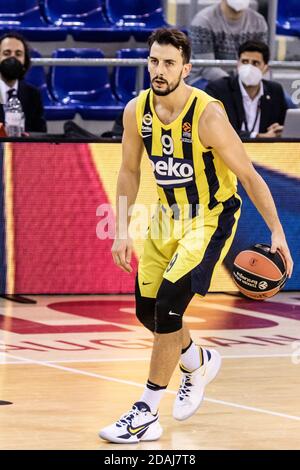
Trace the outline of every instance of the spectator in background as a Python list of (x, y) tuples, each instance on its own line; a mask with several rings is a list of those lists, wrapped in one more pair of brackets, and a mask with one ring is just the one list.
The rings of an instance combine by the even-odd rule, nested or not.
[[(237, 58), (239, 46), (249, 40), (258, 40), (266, 43), (268, 38), (268, 26), (263, 16), (249, 7), (250, 0), (223, 0), (216, 5), (209, 6), (198, 13), (192, 22), (189, 34), (192, 42), (192, 59), (203, 59), (234, 60)], [(188, 82), (195, 87), (204, 88), (207, 81), (214, 80), (227, 76), (227, 72), (220, 68), (215, 67), (201, 68), (197, 68), (194, 66)]]
[(249, 41), (239, 47), (238, 75), (235, 77), (224, 77), (208, 84), (206, 88), (207, 93), (223, 102), (230, 121), (235, 130), (241, 137), (260, 138), (273, 138), (280, 137), (283, 129), (287, 106), (282, 86), (278, 83), (263, 79), (263, 75), (267, 72), (270, 54), (268, 45), (258, 41)]
[(47, 132), (46, 122), (43, 115), (44, 113), (41, 95), (39, 90), (35, 87), (25, 82), (23, 79), (30, 66), (30, 59), (29, 48), (24, 38), (18, 33), (13, 32), (3, 35), (0, 39), (0, 95), (1, 99), (0, 110), (0, 122), (4, 123), (5, 119), (3, 105), (5, 105), (15, 89), (22, 106), (25, 117), (25, 131), (30, 132)]

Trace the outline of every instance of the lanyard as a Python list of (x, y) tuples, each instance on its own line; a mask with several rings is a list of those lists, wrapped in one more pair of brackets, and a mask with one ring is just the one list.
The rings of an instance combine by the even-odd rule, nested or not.
[[(257, 123), (258, 118), (261, 110), (261, 97), (260, 100), (258, 102), (256, 115), (254, 123), (251, 130), (249, 130), (248, 125), (248, 123), (246, 117), (245, 108), (244, 111), (244, 123), (246, 131), (247, 132), (251, 135), (254, 130)], [(243, 107), (244, 109), (244, 106)]]

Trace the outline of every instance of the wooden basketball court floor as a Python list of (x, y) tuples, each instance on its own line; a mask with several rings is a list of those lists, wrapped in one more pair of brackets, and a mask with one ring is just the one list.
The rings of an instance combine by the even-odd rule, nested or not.
[(205, 300), (195, 299), (184, 316), (197, 343), (218, 349), (223, 358), (222, 368), (216, 380), (207, 387), (205, 399), (196, 415), (184, 422), (177, 422), (172, 417), (172, 405), (179, 382), (179, 374), (176, 370), (160, 408), (160, 420), (165, 432), (159, 441), (126, 446), (106, 443), (97, 437), (98, 430), (114, 421), (131, 408), (132, 403), (138, 400), (147, 378), (152, 339), (150, 334), (134, 319), (134, 296), (33, 296), (37, 305), (18, 304), (0, 298), (0, 449), (49, 449), (144, 450), (261, 449), (300, 449), (300, 293), (281, 293), (269, 301), (257, 302), (223, 294), (209, 294)]

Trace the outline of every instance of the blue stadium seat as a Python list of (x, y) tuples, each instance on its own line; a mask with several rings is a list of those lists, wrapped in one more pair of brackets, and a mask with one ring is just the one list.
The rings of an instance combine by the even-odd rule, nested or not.
[[(24, 78), (26, 82), (27, 82), (41, 89), (44, 84), (46, 84), (46, 76), (45, 71), (43, 66), (31, 66)], [(32, 49), (31, 48), (30, 53), (31, 58), (41, 58), (41, 54), (36, 49)]]
[[(114, 70), (114, 87), (113, 85), (114, 92), (118, 99), (124, 103), (126, 103), (137, 95), (135, 90), (136, 86), (137, 74), (137, 67), (115, 67)], [(138, 49), (122, 49), (116, 52), (116, 58), (147, 58), (149, 54), (149, 49), (136, 48)], [(150, 84), (150, 80), (148, 71), (146, 66), (145, 68), (144, 75), (144, 89), (149, 88)]]
[(103, 14), (102, 0), (41, 0), (41, 8), (46, 21), (53, 25), (66, 28), (75, 40), (82, 41), (99, 42), (128, 41), (131, 32), (127, 32), (110, 24)]
[(155, 29), (161, 27), (166, 27), (170, 26), (166, 22), (163, 13), (162, 0), (105, 0), (106, 11), (109, 21), (119, 27), (121, 27), (125, 30), (131, 31), (137, 41), (145, 41), (151, 32)]
[(277, 34), (285, 35), (290, 36), (296, 36), (300, 37), (300, 0), (278, 0), (277, 27)]
[[(124, 106), (118, 102), (112, 93), (110, 85), (107, 67), (97, 66), (90, 67), (86, 66), (75, 66), (71, 67), (63, 66), (51, 67), (50, 76), (51, 92), (56, 100), (64, 104), (74, 106), (80, 114), (83, 119), (115, 119)], [(58, 49), (51, 55), (55, 58), (104, 58), (103, 53), (98, 49), (81, 49)]]
[(39, 0), (0, 0), (0, 27), (3, 33), (4, 33), (10, 30), (14, 30), (19, 32), (25, 36), (28, 40), (36, 41), (65, 40), (67, 35), (66, 29), (59, 27), (52, 27), (45, 22), (41, 15), (39, 4)]
[[(30, 83), (40, 89), (44, 106), (46, 120), (62, 120), (71, 119), (75, 116), (76, 108), (70, 105), (66, 105), (58, 102), (54, 100), (49, 91), (47, 84), (47, 79), (44, 67), (40, 66), (32, 66), (27, 73), (25, 77), (26, 82)], [(32, 58), (40, 58), (41, 56), (37, 50), (33, 49), (30, 52)]]

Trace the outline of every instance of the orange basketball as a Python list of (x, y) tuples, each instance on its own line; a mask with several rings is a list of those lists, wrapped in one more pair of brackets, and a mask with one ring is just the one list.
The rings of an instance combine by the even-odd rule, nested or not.
[(287, 276), (285, 262), (282, 256), (278, 251), (274, 254), (270, 252), (270, 246), (265, 244), (256, 244), (238, 254), (234, 261), (233, 270), (233, 279), (242, 294), (252, 299), (261, 300), (274, 296), (284, 286)]

